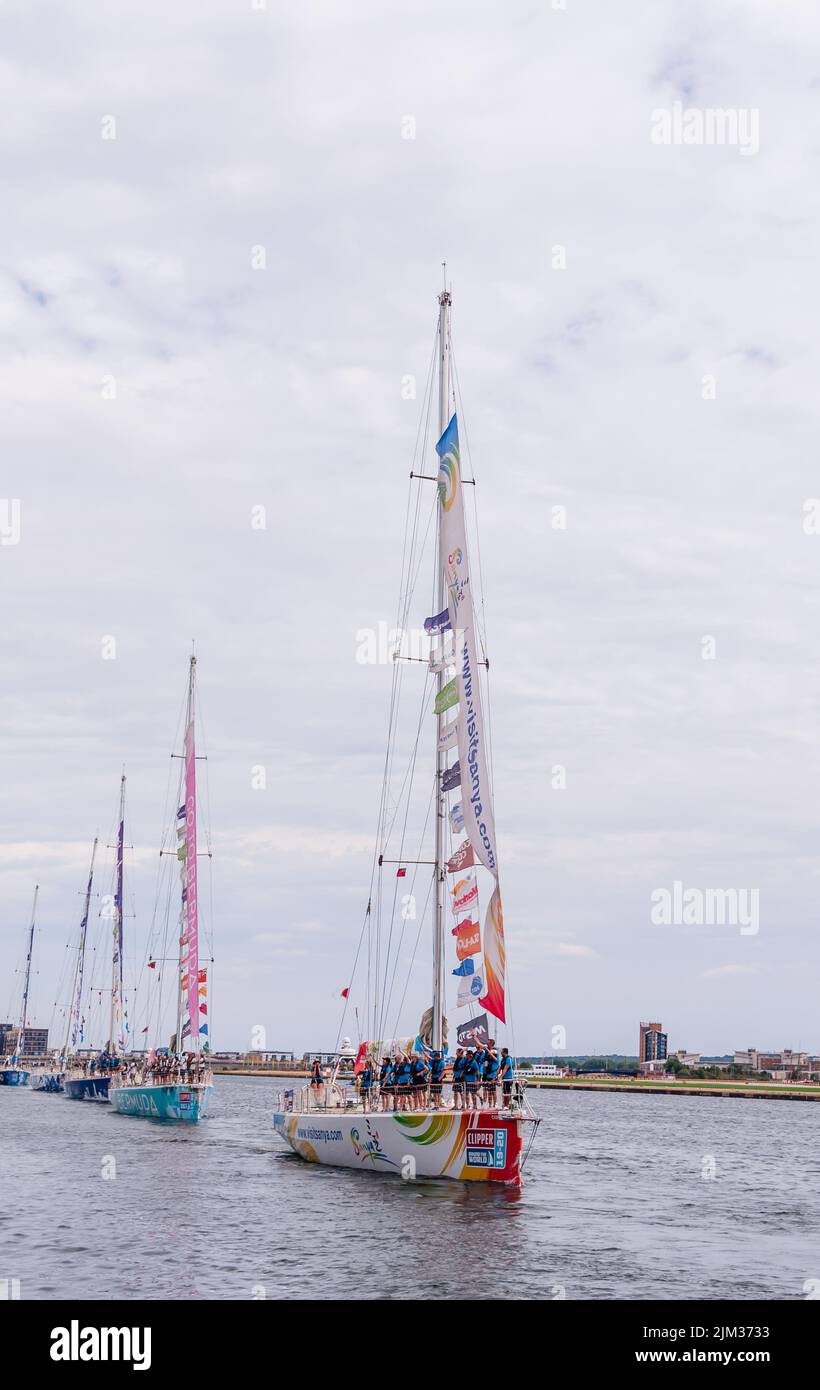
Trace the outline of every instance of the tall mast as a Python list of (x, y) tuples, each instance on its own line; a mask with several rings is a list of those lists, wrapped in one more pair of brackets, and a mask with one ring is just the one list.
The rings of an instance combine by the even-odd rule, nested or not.
[(121, 780), (116, 854), (113, 942), (111, 1001), (109, 1037), (109, 1046), (117, 1056), (124, 1050), (122, 1034), (123, 984), (123, 875), (125, 794), (126, 777), (124, 771)]
[(181, 787), (184, 791), (184, 798), (179, 814), (184, 815), (185, 853), (182, 862), (182, 899), (180, 921), (179, 979), (177, 1021), (177, 1051), (183, 1051), (183, 1030), (187, 1013), (188, 1033), (198, 1052), (200, 1046), (199, 1025), (199, 992), (198, 894), (196, 804), (195, 697), (196, 655), (190, 657), (183, 770)]
[[(440, 749), (439, 740), (443, 728), (444, 714), (439, 714), (436, 721), (436, 742), (435, 895), (433, 959), (433, 1010), (432, 1045), (435, 1050), (442, 1049), (444, 993), (443, 976), (444, 895), (445, 880), (444, 867), (446, 798), (442, 790), (442, 779), (446, 764), (446, 751)], [(449, 423), (449, 391), (450, 364), (449, 315), (451, 298), (446, 286), (439, 295), (439, 439)], [(436, 601), (435, 611), (439, 612), (446, 606), (447, 598), (444, 582), (444, 556), (442, 552), (441, 500), (438, 505)], [(445, 683), (444, 669), (440, 669), (437, 676), (437, 693), (441, 692)]]
[(96, 836), (93, 843), (89, 874), (80, 929), (80, 937), (71, 1007), (68, 1017), (63, 1057), (67, 1057), (75, 1048), (79, 1032), (87, 931), (95, 858), (98, 842)]
[(22, 1006), (21, 1022), (17, 1042), (17, 1055), (22, 1057), (27, 1018), (30, 981), (35, 925), (36, 908), (39, 889), (39, 885), (35, 885), (31, 922), (29, 933)]

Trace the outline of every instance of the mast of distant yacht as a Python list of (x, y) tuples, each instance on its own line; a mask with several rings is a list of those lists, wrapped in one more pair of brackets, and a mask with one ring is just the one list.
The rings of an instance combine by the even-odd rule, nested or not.
[(67, 1023), (65, 1042), (62, 1055), (64, 1059), (74, 1051), (79, 1033), (87, 932), (95, 859), (98, 842), (96, 836), (93, 843), (89, 874), (85, 896), (83, 914), (80, 927), (80, 937), (71, 1003)]
[(21, 1022), (18, 1035), (16, 1052), (21, 1058), (23, 1054), (23, 1047), (27, 1022), (30, 981), (35, 925), (36, 909), (39, 890), (39, 885), (35, 885), (31, 922), (29, 932), (22, 1006)]
[(109, 1047), (114, 1054), (119, 1055), (124, 1051), (123, 1026), (123, 872), (125, 795), (126, 777), (124, 771), (121, 780), (116, 855), (112, 965), (112, 979), (109, 1036)]

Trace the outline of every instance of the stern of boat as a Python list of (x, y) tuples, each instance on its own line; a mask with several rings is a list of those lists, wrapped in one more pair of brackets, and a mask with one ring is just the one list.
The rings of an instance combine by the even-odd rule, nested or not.
[(40, 1073), (32, 1075), (30, 1082), (31, 1089), (40, 1093), (55, 1094), (62, 1093), (64, 1089), (65, 1073)]
[(88, 1076), (70, 1077), (64, 1077), (63, 1087), (66, 1098), (70, 1100), (106, 1103), (109, 1099), (110, 1076)]
[(207, 1114), (213, 1088), (211, 1083), (194, 1083), (189, 1085), (181, 1084), (115, 1085), (110, 1089), (109, 1098), (115, 1110), (120, 1114), (163, 1121), (195, 1124)]
[(18, 1068), (8, 1068), (0, 1071), (0, 1085), (19, 1087), (23, 1087), (27, 1085), (30, 1074), (26, 1071)]

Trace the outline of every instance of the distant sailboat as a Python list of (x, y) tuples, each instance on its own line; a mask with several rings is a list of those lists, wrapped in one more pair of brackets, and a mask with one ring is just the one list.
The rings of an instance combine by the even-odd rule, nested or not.
[[(78, 948), (70, 1006), (68, 1013), (65, 1038), (62, 1051), (57, 1057), (53, 1065), (32, 1074), (31, 1088), (41, 1093), (56, 1094), (65, 1092), (66, 1073), (71, 1064), (70, 1060), (76, 1049), (80, 1034), (81, 1016), (87, 931), (96, 852), (98, 841), (96, 837), (93, 843), (91, 860), (80, 928)], [(77, 1099), (90, 1098), (84, 1095), (79, 1076), (73, 1080), (74, 1093), (68, 1098)]]
[(18, 1031), (15, 1053), (7, 1057), (5, 1061), (0, 1067), (0, 1085), (11, 1086), (26, 1086), (31, 1072), (20, 1065), (20, 1060), (24, 1055), (25, 1034), (28, 1023), (28, 1008), (36, 913), (39, 886), (35, 886), (34, 897), (31, 920), (27, 935), (27, 950), (20, 1024)]
[[(84, 971), (97, 839), (95, 838), (80, 929), (80, 937), (74, 989), (66, 1042), (66, 1071), (62, 1087), (68, 1100), (107, 1103), (110, 1079), (100, 1059), (93, 1057), (81, 1061), (76, 1055), (83, 1031)], [(114, 945), (112, 955), (112, 1008), (121, 972), (118, 939), (121, 935), (122, 869), (122, 852), (126, 779), (123, 773), (120, 788), (120, 807), (117, 852), (117, 887), (114, 910)]]
[[(442, 1177), (518, 1185), (523, 1164), (525, 1135), (531, 1144), (539, 1122), (513, 1078), (513, 1058), (494, 1047), (487, 1028), (488, 1013), (504, 1026), (507, 1012), (504, 934), (493, 802), (480, 684), (486, 662), (479, 650), (468, 554), (464, 493), (458, 427), (451, 391), (450, 292), (445, 288), (438, 298), (438, 475), (411, 473), (411, 479), (437, 481), (433, 614), (423, 623), (429, 654), (403, 657), (397, 647), (392, 659), (423, 662), (428, 672), (420, 712), (414, 711), (414, 740), (398, 796), (391, 781), (396, 744), (396, 713), (400, 689), (399, 665), (394, 668), (389, 747), (385, 768), (377, 846), (376, 891), (368, 900), (360, 943), (367, 932), (366, 1011), (370, 1026), (360, 1041), (356, 1067), (363, 1083), (359, 1095), (338, 1061), (328, 1082), (317, 1058), (311, 1086), (285, 1093), (273, 1120), (276, 1132), (296, 1153), (311, 1162), (408, 1177)], [(432, 905), (432, 1007), (425, 1010), (418, 1032), (398, 1039), (385, 1025), (401, 951), (402, 922), (417, 915), (411, 888), (409, 911), (397, 899), (400, 891), (392, 877), (405, 883), (409, 863), (419, 872)], [(450, 1106), (443, 1097), (447, 1047), (445, 943), (452, 933), (459, 967), (450, 973), (460, 978), (457, 1007), (477, 1005), (486, 1011), (459, 1027), (459, 1042), (472, 1049), (465, 1080)], [(420, 497), (408, 518), (398, 632), (402, 631), (422, 562), (424, 531)], [(423, 793), (427, 808), (418, 858), (408, 859), (404, 847), (408, 805), (415, 771), (422, 763), (431, 770)], [(483, 929), (483, 970), (475, 970), (479, 938), (477, 867), (489, 873), (489, 903)], [(432, 712), (435, 718), (430, 764), (417, 756), (420, 731)], [(449, 932), (444, 925), (448, 898), (456, 924)], [(447, 846), (447, 836), (466, 832), (466, 842)], [(498, 1076), (502, 1079), (500, 1106), (496, 1100)], [(380, 1099), (373, 1100), (378, 1072)], [(452, 792), (462, 799), (447, 807)], [(389, 921), (382, 932), (382, 910)], [(448, 765), (450, 749), (458, 759)]]
[(207, 1013), (206, 970), (200, 967), (197, 843), (197, 790), (195, 736), (196, 690), (196, 656), (190, 656), (184, 746), (182, 754), (176, 820), (177, 847), (176, 854), (180, 867), (180, 897), (178, 975), (176, 995), (176, 1029), (171, 1048), (153, 1049), (146, 1059), (124, 1057), (110, 1085), (109, 1099), (119, 1114), (194, 1124), (206, 1114), (212, 1093), (212, 1078), (207, 1056), (209, 1024), (202, 1021)]

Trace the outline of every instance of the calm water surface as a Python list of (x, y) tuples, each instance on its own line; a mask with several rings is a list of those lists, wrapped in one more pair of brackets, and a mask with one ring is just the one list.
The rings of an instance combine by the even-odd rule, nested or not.
[[(218, 1077), (211, 1117), (191, 1130), (115, 1115), (110, 1107), (71, 1103), (60, 1097), (0, 1087), (0, 1164), (5, 1190), (0, 1215), (0, 1278), (19, 1278), (23, 1299), (186, 1298), (341, 1298), (356, 1294), (380, 1298), (555, 1298), (563, 1288), (567, 1299), (803, 1299), (803, 1282), (820, 1276), (820, 1104), (559, 1091), (534, 1095), (544, 1119), (519, 1192), (452, 1182), (405, 1184), (396, 1179), (308, 1165), (280, 1145), (270, 1121), (279, 1084), (271, 1079)], [(705, 1155), (718, 1165), (715, 1179), (702, 1178)], [(100, 1176), (114, 1159), (116, 1178)]]

